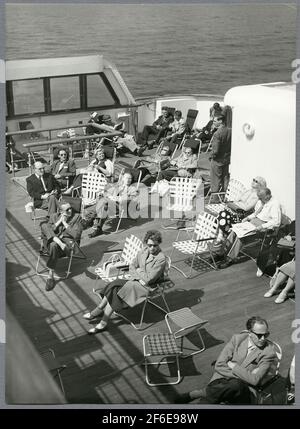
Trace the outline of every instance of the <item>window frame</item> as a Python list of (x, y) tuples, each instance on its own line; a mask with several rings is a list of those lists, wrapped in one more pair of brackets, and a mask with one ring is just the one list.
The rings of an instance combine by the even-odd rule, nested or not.
[[(100, 110), (123, 107), (121, 104), (119, 99), (109, 81), (103, 72), (98, 72), (94, 73), (90, 73), (69, 75), (63, 75), (49, 76), (41, 78), (18, 79), (6, 81), (6, 97), (7, 113), (6, 120), (31, 117), (36, 116), (44, 116), (64, 114), (75, 112), (87, 111), (92, 109), (95, 110)], [(26, 81), (29, 80), (43, 80), (44, 107), (44, 111), (18, 114), (15, 113), (15, 104), (13, 92), (13, 82), (22, 81)], [(52, 110), (51, 105), (51, 96), (50, 79), (57, 78), (61, 78), (64, 77), (78, 77), (80, 103), (80, 107), (76, 108), (60, 110)], [(87, 90), (87, 76), (92, 75), (99, 75), (112, 98), (114, 102), (113, 104), (105, 105), (101, 105), (88, 107)]]

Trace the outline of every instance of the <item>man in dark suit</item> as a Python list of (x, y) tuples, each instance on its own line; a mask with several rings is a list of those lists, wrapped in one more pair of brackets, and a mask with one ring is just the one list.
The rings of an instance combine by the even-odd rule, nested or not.
[(26, 179), (27, 185), (27, 191), (31, 198), (33, 198), (33, 203), (35, 208), (41, 208), (47, 210), (48, 208), (48, 215), (56, 212), (58, 205), (57, 195), (59, 191), (59, 186), (55, 179), (53, 175), (49, 173), (45, 173), (45, 168), (43, 164), (38, 161), (34, 165), (35, 172), (30, 176)]
[(144, 150), (148, 148), (152, 148), (154, 143), (148, 145), (148, 139), (151, 134), (155, 137), (155, 142), (158, 143), (160, 138), (166, 134), (170, 124), (173, 122), (173, 116), (170, 112), (168, 107), (164, 106), (162, 108), (162, 114), (154, 121), (152, 125), (145, 125), (141, 134), (138, 142), (141, 146), (138, 153), (140, 156)]
[(239, 404), (251, 404), (251, 398), (250, 387), (259, 385), (266, 376), (269, 375), (276, 366), (276, 355), (273, 343), (267, 340), (269, 333), (267, 321), (258, 316), (254, 316), (247, 321), (246, 325), (247, 331), (234, 335), (224, 348), (216, 361), (213, 375), (206, 389), (192, 391), (179, 397), (175, 402), (180, 403), (190, 402), (201, 397), (204, 403), (216, 404), (220, 403)]
[(70, 204), (66, 202), (61, 202), (60, 209), (60, 213), (56, 213), (51, 215), (48, 222), (41, 223), (41, 230), (43, 242), (43, 248), (40, 252), (49, 254), (49, 258), (47, 264), (47, 268), (49, 269), (48, 276), (46, 283), (46, 291), (52, 290), (55, 286), (54, 275), (54, 271), (58, 258), (70, 254), (74, 241), (79, 244), (82, 232), (85, 226), (85, 222), (78, 213), (74, 213)]
[[(212, 149), (210, 157), (211, 165), (210, 169), (211, 191), (213, 193), (221, 191), (226, 192), (229, 180), (229, 168), (231, 153), (231, 129), (225, 126), (225, 118), (223, 115), (214, 118), (214, 126), (217, 130), (214, 134), (211, 141)], [(212, 198), (211, 202), (216, 202), (220, 201), (215, 196), (216, 200)]]
[(69, 152), (67, 148), (61, 147), (57, 153), (58, 159), (54, 160), (50, 168), (51, 173), (59, 184), (62, 189), (66, 188), (72, 185), (73, 180), (76, 175), (76, 165), (74, 160), (69, 158)]

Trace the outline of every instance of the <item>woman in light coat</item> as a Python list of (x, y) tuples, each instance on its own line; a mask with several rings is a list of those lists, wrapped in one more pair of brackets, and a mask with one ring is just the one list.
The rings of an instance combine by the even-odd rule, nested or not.
[(130, 280), (117, 279), (107, 285), (102, 292), (103, 298), (100, 304), (91, 312), (86, 313), (83, 317), (88, 320), (92, 320), (101, 317), (102, 319), (95, 327), (89, 330), (90, 335), (103, 331), (107, 328), (107, 323), (114, 311), (118, 311), (129, 307), (133, 307), (143, 302), (146, 298), (150, 289), (159, 281), (163, 279), (166, 263), (166, 258), (159, 247), (162, 240), (160, 232), (155, 230), (147, 232), (144, 239), (145, 247), (139, 251), (129, 269)]

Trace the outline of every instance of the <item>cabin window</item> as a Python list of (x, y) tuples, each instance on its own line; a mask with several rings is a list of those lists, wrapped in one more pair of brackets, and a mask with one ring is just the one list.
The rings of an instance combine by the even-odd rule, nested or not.
[(37, 113), (41, 113), (45, 111), (44, 102), (44, 98), (43, 79), (33, 79), (31, 80), (20, 80), (12, 82), (13, 97), (14, 103), (14, 114), (19, 115)]
[(79, 80), (79, 76), (69, 76), (67, 77), (50, 78), (51, 109), (53, 111), (62, 111), (74, 109), (80, 109), (80, 103)]
[(87, 107), (90, 108), (101, 106), (107, 106), (115, 104), (115, 101), (99, 74), (95, 74), (86, 76), (87, 84)]

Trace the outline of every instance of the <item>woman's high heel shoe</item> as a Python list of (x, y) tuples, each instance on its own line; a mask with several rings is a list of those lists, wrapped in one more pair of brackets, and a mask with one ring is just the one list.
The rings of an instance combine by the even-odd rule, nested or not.
[(92, 320), (96, 318), (102, 317), (104, 310), (97, 307), (93, 311), (85, 313), (83, 316), (86, 320)]
[(107, 328), (107, 323), (103, 324), (102, 323), (101, 321), (100, 323), (93, 328), (91, 328), (88, 332), (88, 334), (95, 334), (105, 331)]

